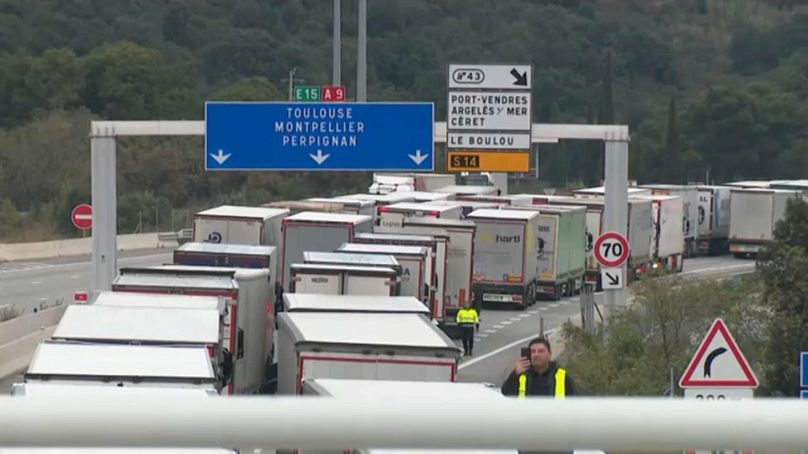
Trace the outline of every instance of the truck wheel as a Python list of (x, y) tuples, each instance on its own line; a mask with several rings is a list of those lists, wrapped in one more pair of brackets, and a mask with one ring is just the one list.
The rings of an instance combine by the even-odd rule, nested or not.
[(531, 284), (526, 291), (523, 297), (522, 305), (520, 307), (521, 310), (524, 310), (535, 303), (535, 284)]

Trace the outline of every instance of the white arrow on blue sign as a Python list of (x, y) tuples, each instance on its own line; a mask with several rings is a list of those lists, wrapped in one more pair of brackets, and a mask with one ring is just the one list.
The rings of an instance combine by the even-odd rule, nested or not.
[(279, 103), (207, 102), (206, 107), (206, 170), (328, 170), (358, 171), (363, 170), (390, 171), (414, 170), (430, 172), (434, 168), (433, 145), (434, 107), (432, 103)]

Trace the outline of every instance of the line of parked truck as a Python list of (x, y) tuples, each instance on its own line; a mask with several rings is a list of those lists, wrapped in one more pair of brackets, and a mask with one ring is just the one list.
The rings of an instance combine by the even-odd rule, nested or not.
[[(14, 386), (14, 395), (107, 393), (111, 387), (133, 395), (218, 395), (268, 393), (359, 396), (371, 389), (403, 395), (446, 391), (456, 379), (461, 353), (449, 336), (457, 309), (466, 304), (508, 304), (526, 307), (543, 298), (555, 299), (578, 292), (588, 283), (596, 286), (599, 272), (592, 248), (603, 226), (603, 188), (583, 189), (567, 196), (503, 195), (495, 186), (429, 186), (450, 181), (441, 175), (395, 175), (395, 185), (379, 174), (371, 189), (392, 191), (273, 203), (260, 207), (219, 206), (194, 215), (193, 241), (174, 250), (172, 264), (121, 269), (110, 290), (93, 296), (91, 305), (70, 305), (49, 340), (39, 344), (23, 382)], [(788, 198), (802, 195), (804, 182), (741, 182), (726, 186), (675, 186), (651, 185), (630, 188), (627, 225), (630, 275), (638, 278), (652, 266), (678, 273), (686, 256), (720, 253), (728, 248), (737, 254), (753, 254), (770, 241), (774, 223), (781, 218)], [(491, 389), (475, 384), (477, 392), (494, 398)]]

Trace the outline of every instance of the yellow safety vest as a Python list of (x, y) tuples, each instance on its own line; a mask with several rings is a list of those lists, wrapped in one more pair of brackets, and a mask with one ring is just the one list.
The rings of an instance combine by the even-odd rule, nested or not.
[[(566, 389), (565, 384), (566, 372), (564, 368), (557, 368), (555, 375), (555, 385), (554, 396), (558, 399), (565, 399)], [(523, 399), (527, 394), (527, 374), (522, 373), (518, 378), (518, 397)]]
[(457, 312), (456, 319), (457, 324), (476, 324), (480, 322), (478, 314), (475, 308), (462, 308)]

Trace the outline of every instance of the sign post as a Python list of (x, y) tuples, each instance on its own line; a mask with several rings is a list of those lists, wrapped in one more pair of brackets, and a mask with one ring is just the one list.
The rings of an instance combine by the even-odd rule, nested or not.
[(611, 232), (605, 232), (598, 237), (594, 245), (594, 254), (596, 259), (601, 266), (601, 285), (604, 290), (618, 290), (623, 288), (625, 279), (623, 266), (629, 256), (629, 245), (625, 237), (619, 233), (610, 231)]
[[(754, 389), (758, 387), (758, 380), (723, 320), (718, 318), (713, 323), (692, 358), (679, 382), (680, 387), (684, 388), (685, 392), (684, 397), (691, 399), (716, 400), (729, 400), (750, 399), (754, 397)], [(685, 453), (710, 454), (711, 451), (703, 451), (689, 450)], [(742, 453), (752, 453), (745, 449)]]
[(530, 170), (529, 155), (531, 148), (532, 108), (532, 65), (494, 65), (450, 64), (448, 68), (447, 119), (447, 172), (526, 172)]
[(433, 152), (434, 107), (432, 103), (300, 103), (270, 102), (264, 103), (210, 102), (206, 105), (205, 137), (206, 141), (205, 170), (275, 170), (382, 171), (432, 171), (434, 167)]

